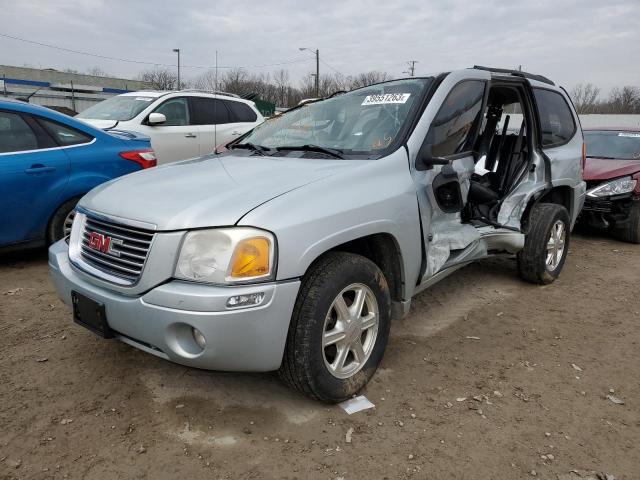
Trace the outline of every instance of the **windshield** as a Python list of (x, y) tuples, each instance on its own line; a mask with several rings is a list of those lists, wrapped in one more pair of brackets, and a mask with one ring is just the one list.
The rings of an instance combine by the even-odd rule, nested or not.
[(347, 154), (381, 154), (401, 136), (419, 106), (423, 94), (432, 81), (431, 77), (387, 82), (359, 89), (324, 100), (302, 106), (266, 121), (240, 140), (239, 145), (250, 144), (268, 148), (282, 148), (313, 145), (311, 146), (338, 151)]
[(588, 157), (600, 158), (623, 159), (636, 160), (640, 159), (640, 132), (610, 131), (585, 131), (584, 136), (586, 144)]
[(126, 121), (132, 119), (148, 106), (156, 99), (156, 97), (123, 95), (125, 96), (115, 96), (94, 105), (83, 111), (77, 115), (78, 118), (104, 120), (109, 120)]

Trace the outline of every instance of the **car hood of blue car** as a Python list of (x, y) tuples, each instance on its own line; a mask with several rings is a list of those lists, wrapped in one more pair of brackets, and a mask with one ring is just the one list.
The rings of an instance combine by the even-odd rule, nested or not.
[(80, 207), (94, 212), (153, 224), (162, 231), (234, 225), (248, 212), (274, 198), (300, 187), (365, 163), (359, 160), (319, 159), (226, 154), (192, 159), (145, 170), (105, 183), (88, 193), (79, 203)]

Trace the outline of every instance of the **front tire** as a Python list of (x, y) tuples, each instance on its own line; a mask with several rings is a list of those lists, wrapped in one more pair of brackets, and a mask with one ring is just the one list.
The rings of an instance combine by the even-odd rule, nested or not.
[(542, 284), (551, 284), (559, 275), (565, 262), (569, 246), (570, 234), (570, 219), (566, 208), (557, 204), (541, 203), (533, 206), (528, 221), (528, 232), (525, 238), (525, 246), (518, 254), (518, 272), (522, 279), (531, 283)]
[(384, 275), (374, 263), (362, 256), (343, 252), (330, 252), (314, 264), (305, 276), (295, 305), (279, 375), (285, 383), (307, 396), (328, 403), (336, 403), (351, 397), (367, 384), (375, 372), (383, 357), (389, 335), (391, 308), (390, 292)]
[(71, 227), (75, 213), (75, 208), (78, 202), (79, 198), (73, 198), (62, 204), (55, 212), (50, 221), (47, 230), (47, 243), (52, 244), (63, 238), (64, 238), (70, 234)]

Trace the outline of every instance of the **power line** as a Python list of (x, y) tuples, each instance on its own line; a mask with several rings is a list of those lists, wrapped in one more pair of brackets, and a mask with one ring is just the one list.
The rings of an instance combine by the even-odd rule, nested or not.
[[(83, 51), (76, 50), (40, 42), (0, 33), (0, 37), (3, 37), (23, 42), (71, 53), (104, 59), (128, 63), (154, 66), (175, 67), (175, 64), (171, 64), (156, 62), (152, 62), (137, 60), (109, 56)], [(297, 63), (309, 62), (309, 59), (299, 59), (275, 63), (255, 65), (235, 66), (222, 66), (218, 65), (217, 68), (223, 68), (227, 69), (236, 68), (261, 68), (286, 65)], [(199, 65), (181, 65), (181, 68), (211, 69), (215, 66)]]
[(340, 71), (331, 65), (329, 64), (321, 58), (320, 57), (320, 62), (327, 66), (328, 67), (333, 70), (337, 73), (344, 76), (344, 74)]

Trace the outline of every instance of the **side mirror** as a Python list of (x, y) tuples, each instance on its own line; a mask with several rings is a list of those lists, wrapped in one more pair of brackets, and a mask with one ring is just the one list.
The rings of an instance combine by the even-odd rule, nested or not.
[(147, 119), (147, 123), (150, 125), (159, 125), (165, 123), (167, 119), (165, 115), (161, 113), (151, 113)]
[(426, 170), (430, 169), (435, 165), (446, 165), (450, 163), (448, 159), (441, 157), (433, 156), (431, 150), (431, 145), (425, 142), (421, 147), (418, 153), (416, 160), (416, 168), (419, 170)]

